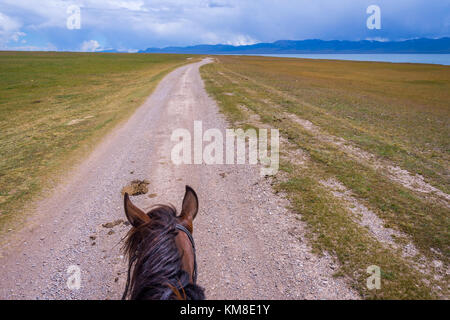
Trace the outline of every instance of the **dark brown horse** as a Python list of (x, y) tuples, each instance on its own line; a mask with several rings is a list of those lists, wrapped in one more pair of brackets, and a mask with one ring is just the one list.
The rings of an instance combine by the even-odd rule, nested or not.
[(194, 190), (187, 185), (182, 205), (181, 213), (178, 217), (175, 207), (168, 205), (158, 205), (152, 208), (149, 212), (145, 213), (133, 204), (126, 193), (124, 199), (125, 213), (132, 227), (126, 237), (124, 248), (129, 260), (129, 266), (127, 284), (123, 296), (124, 300), (127, 296), (131, 299), (189, 299), (196, 300), (205, 298), (203, 289), (196, 284), (197, 271), (194, 242), (192, 237), (193, 227), (193, 221), (198, 211), (198, 199)]

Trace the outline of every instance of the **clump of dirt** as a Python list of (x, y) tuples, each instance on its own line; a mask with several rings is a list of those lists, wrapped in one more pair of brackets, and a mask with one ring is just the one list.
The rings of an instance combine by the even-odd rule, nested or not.
[(103, 227), (106, 228), (112, 228), (124, 222), (124, 220), (120, 219), (116, 220), (114, 222), (110, 222), (102, 224)]
[(126, 192), (127, 193), (131, 196), (146, 194), (148, 191), (149, 180), (133, 180), (132, 182), (123, 188), (121, 192), (123, 196)]

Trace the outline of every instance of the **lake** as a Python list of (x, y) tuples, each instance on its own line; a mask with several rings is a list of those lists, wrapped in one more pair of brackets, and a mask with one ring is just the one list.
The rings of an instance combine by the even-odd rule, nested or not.
[(245, 55), (277, 57), (296, 58), (319, 59), (343, 60), (364, 61), (390, 62), (395, 63), (418, 63), (433, 64), (450, 65), (450, 54), (245, 54)]

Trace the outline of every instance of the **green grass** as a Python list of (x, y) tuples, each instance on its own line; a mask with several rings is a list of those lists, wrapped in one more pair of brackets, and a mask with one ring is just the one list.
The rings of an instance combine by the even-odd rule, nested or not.
[[(430, 259), (440, 259), (448, 267), (449, 257), (449, 210), (443, 203), (422, 193), (413, 191), (393, 181), (369, 164), (356, 160), (331, 143), (322, 140), (283, 114), (290, 113), (312, 122), (328, 134), (343, 138), (360, 148), (416, 174), (422, 174), (428, 182), (445, 192), (449, 190), (448, 170), (449, 166), (450, 78), (449, 67), (440, 66), (310, 60), (256, 57), (220, 56), (217, 64), (205, 65), (201, 70), (208, 92), (219, 102), (219, 106), (231, 122), (240, 125), (253, 122), (238, 105), (243, 105), (260, 117), (261, 121), (278, 129), (294, 148), (302, 149), (311, 159), (305, 169), (290, 161), (281, 165), (287, 179), (279, 183), (278, 189), (287, 192), (294, 209), (309, 226), (311, 241), (318, 250), (332, 252), (343, 265), (340, 273), (354, 280), (353, 284), (365, 298), (430, 298), (448, 295), (446, 283), (440, 283), (412, 268), (411, 262), (370, 236), (368, 230), (353, 221), (348, 209), (342, 201), (334, 197), (320, 182), (331, 177), (338, 180), (356, 196), (358, 200), (379, 216), (387, 226), (407, 234), (422, 254)], [(371, 263), (380, 266), (386, 277), (382, 290), (370, 291), (365, 287), (366, 269)], [(440, 285), (442, 290), (433, 289)]]
[(186, 55), (101, 54), (73, 53), (46, 53), (0, 52), (0, 230), (4, 231), (21, 213), (26, 205), (47, 186), (90, 150), (102, 136), (121, 121), (129, 117), (151, 92), (162, 77), (176, 67), (191, 61)]
[[(311, 168), (307, 172), (298, 167), (291, 167), (294, 172), (289, 173), (289, 179), (278, 186), (279, 190), (287, 191), (292, 204), (297, 212), (301, 214), (302, 220), (307, 222), (311, 229), (310, 238), (319, 252), (327, 251), (336, 256), (341, 263), (341, 273), (350, 277), (356, 282), (355, 286), (364, 298), (375, 299), (406, 299), (410, 298), (429, 299), (434, 296), (430, 291), (421, 281), (421, 276), (402, 259), (369, 236), (366, 230), (350, 219), (348, 213), (332, 195), (311, 176)], [(369, 291), (365, 286), (367, 277), (366, 268), (371, 265), (378, 265), (383, 272), (381, 281), (382, 285), (381, 290)]]
[(394, 161), (411, 172), (423, 174), (428, 181), (445, 192), (450, 192), (450, 179), (448, 173), (450, 142), (450, 108), (448, 103), (450, 94), (450, 67), (446, 66), (411, 64), (391, 64), (385, 63), (284, 59), (257, 57), (221, 57), (220, 59), (231, 75), (242, 75), (248, 79), (238, 80), (249, 85), (259, 84), (260, 90), (270, 96), (282, 94), (282, 100), (278, 97), (276, 102), (290, 111), (313, 122), (333, 134), (354, 142), (364, 149)]

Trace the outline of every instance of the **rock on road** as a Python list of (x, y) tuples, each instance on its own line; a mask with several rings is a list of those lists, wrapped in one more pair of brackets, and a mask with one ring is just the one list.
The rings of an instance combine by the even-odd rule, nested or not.
[[(212, 59), (205, 60), (177, 68), (165, 77), (146, 101), (129, 119), (105, 137), (91, 154), (69, 174), (70, 178), (63, 184), (55, 188), (51, 196), (39, 201), (21, 229), (8, 234), (1, 247), (0, 299), (120, 299), (125, 285), (127, 265), (121, 251), (122, 239), (130, 227), (119, 219), (125, 220), (121, 188), (134, 179), (150, 180), (149, 193), (131, 198), (140, 208), (147, 209), (153, 204), (170, 202), (179, 209), (186, 184), (192, 185), (199, 197), (200, 209), (194, 224), (194, 234), (197, 250), (199, 284), (206, 288), (207, 299), (338, 299), (359, 298), (342, 279), (332, 278), (337, 266), (329, 255), (319, 257), (313, 254), (304, 236), (307, 228), (287, 208), (288, 202), (272, 192), (269, 179), (260, 176), (258, 165), (174, 165), (171, 160), (171, 150), (175, 143), (169, 140), (174, 129), (185, 128), (192, 132), (194, 120), (203, 121), (203, 129), (217, 128), (224, 132), (227, 125), (216, 104), (206, 93), (198, 68)], [(66, 271), (70, 265), (77, 265), (81, 271), (81, 287), (77, 290), (68, 288), (67, 281), (70, 275)]]

